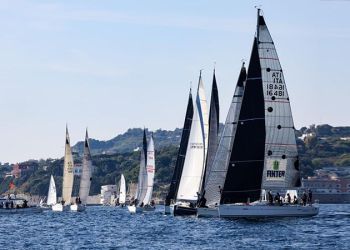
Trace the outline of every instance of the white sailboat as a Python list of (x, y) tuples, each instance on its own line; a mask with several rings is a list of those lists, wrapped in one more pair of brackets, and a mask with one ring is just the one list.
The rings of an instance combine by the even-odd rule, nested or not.
[(71, 201), (71, 197), (73, 186), (74, 173), (73, 172), (74, 165), (72, 153), (70, 145), (70, 141), (69, 136), (68, 129), (66, 126), (66, 134), (65, 149), (64, 164), (63, 175), (62, 194), (62, 198), (61, 202), (56, 204), (52, 206), (52, 210), (55, 211), (60, 211), (67, 210), (69, 209), (68, 205), (70, 205)]
[(124, 207), (126, 202), (126, 183), (125, 178), (123, 174), (121, 174), (120, 184), (119, 195), (119, 202), (120, 206)]
[(151, 211), (155, 210), (154, 202), (152, 200), (153, 187), (155, 170), (155, 161), (154, 144), (153, 135), (152, 135), (148, 144), (147, 143), (145, 130), (144, 129), (143, 148), (141, 151), (141, 155), (140, 170), (139, 174), (137, 191), (136, 198), (133, 204), (129, 205), (128, 209), (130, 213), (138, 213)]
[(85, 140), (84, 145), (84, 151), (82, 169), (80, 184), (79, 193), (79, 197), (76, 198), (76, 202), (70, 206), (71, 211), (84, 211), (86, 207), (87, 201), (87, 197), (88, 199), (91, 184), (92, 176), (92, 164), (90, 148), (89, 143), (88, 131), (86, 130)]
[(47, 204), (48, 206), (52, 206), (56, 204), (57, 202), (57, 195), (55, 182), (53, 176), (51, 175), (50, 181), (48, 194), (47, 199)]
[(198, 216), (207, 216), (214, 215), (227, 218), (247, 217), (251, 218), (272, 217), (298, 217), (313, 216), (318, 214), (318, 207), (310, 204), (305, 205), (268, 201), (261, 195), (265, 193), (265, 188), (288, 189), (300, 187), (300, 178), (298, 154), (295, 137), (295, 132), (289, 100), (281, 66), (277, 55), (275, 47), (263, 17), (258, 9), (258, 19), (257, 30), (253, 46), (241, 107), (228, 168), (224, 172), (225, 178), (224, 185), (220, 187), (211, 186), (220, 194), (220, 203), (216, 204), (217, 210), (204, 208), (198, 210)]
[(197, 211), (195, 207), (198, 199), (198, 194), (201, 188), (205, 167), (208, 144), (208, 113), (207, 104), (203, 82), (200, 74), (199, 78), (196, 101), (194, 108), (190, 134), (189, 136), (185, 160), (177, 193), (175, 204), (170, 205), (170, 212), (175, 215), (195, 215)]

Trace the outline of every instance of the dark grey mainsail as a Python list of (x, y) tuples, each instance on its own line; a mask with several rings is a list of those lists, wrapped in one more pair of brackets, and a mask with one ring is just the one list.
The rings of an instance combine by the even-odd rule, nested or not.
[(209, 123), (208, 146), (206, 162), (205, 171), (204, 169), (205, 173), (203, 176), (202, 185), (202, 192), (203, 192), (205, 184), (212, 167), (219, 142), (219, 112), (220, 114), (219, 105), (219, 100), (218, 91), (215, 73), (215, 69), (214, 68), (213, 77), (213, 81), (212, 85), (211, 98), (209, 116)]
[(188, 101), (185, 118), (182, 133), (179, 150), (178, 151), (177, 158), (173, 174), (170, 186), (169, 191), (166, 197), (165, 204), (166, 206), (170, 206), (171, 200), (175, 200), (178, 187), (181, 176), (184, 163), (190, 134), (193, 115), (193, 101), (192, 97), (191, 90), (190, 91)]
[(205, 202), (200, 203), (201, 206), (205, 205), (212, 206), (218, 205), (220, 201), (221, 195), (221, 190), (224, 185), (227, 171), (230, 164), (231, 153), (236, 132), (239, 115), (241, 109), (242, 99), (244, 91), (244, 83), (246, 80), (246, 69), (243, 62), (235, 89), (231, 104), (229, 109), (223, 130), (221, 135), (220, 140), (211, 169), (208, 171), (208, 175), (204, 189), (205, 191), (204, 197)]

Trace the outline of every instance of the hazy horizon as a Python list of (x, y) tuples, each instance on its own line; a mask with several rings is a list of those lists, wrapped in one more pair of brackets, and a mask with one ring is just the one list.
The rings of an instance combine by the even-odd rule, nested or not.
[(256, 24), (256, 10), (253, 6), (261, 4), (266, 21), (274, 41), (284, 72), (296, 127), (327, 123), (333, 126), (350, 126), (350, 118), (347, 101), (350, 90), (347, 77), (350, 35), (350, 21), (348, 17), (350, 1), (322, 1), (318, 0), (285, 2), (270, 0), (235, 2), (227, 0), (219, 1), (204, 1), (168, 2), (153, 0), (145, 2), (133, 1), (83, 1), (6, 0), (0, 6), (0, 69), (1, 103), (0, 114), (0, 162), (19, 162), (30, 159), (63, 157), (65, 126), (68, 122), (72, 145), (84, 139), (85, 127), (89, 128), (89, 137), (100, 140), (108, 140), (130, 128), (145, 126), (151, 130), (162, 129), (172, 130), (182, 126), (191, 80), (193, 89), (196, 89), (199, 70), (203, 69), (203, 78), (209, 103), (213, 68), (215, 62), (220, 101), (220, 121), (224, 123), (238, 76), (242, 59), (249, 60)]

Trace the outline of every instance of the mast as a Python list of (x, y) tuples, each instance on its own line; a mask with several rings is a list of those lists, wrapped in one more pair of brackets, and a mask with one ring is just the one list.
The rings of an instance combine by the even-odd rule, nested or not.
[(79, 192), (79, 196), (82, 203), (82, 204), (86, 204), (90, 189), (92, 177), (92, 164), (90, 148), (89, 143), (88, 131), (86, 128), (86, 132), (84, 146), (84, 151), (82, 169)]
[(72, 153), (70, 145), (70, 140), (68, 131), (68, 127), (66, 125), (66, 133), (65, 148), (64, 165), (63, 176), (62, 193), (62, 197), (63, 201), (67, 204), (70, 204), (73, 186), (74, 175), (73, 171), (74, 165)]
[(193, 116), (187, 149), (186, 152), (186, 156), (176, 198), (177, 201), (197, 202), (198, 197), (204, 172), (208, 140), (208, 114), (205, 93), (203, 82), (200, 74), (199, 78), (196, 101), (194, 108)]
[(208, 129), (209, 133), (208, 138), (208, 146), (207, 155), (204, 173), (202, 183), (201, 192), (203, 192), (205, 184), (206, 181), (211, 170), (212, 166), (218, 146), (219, 138), (218, 139), (219, 129), (219, 112), (220, 114), (219, 105), (219, 100), (218, 91), (215, 73), (215, 69), (214, 68), (211, 96), (209, 116), (209, 125)]
[(233, 143), (235, 138), (238, 121), (239, 116), (241, 108), (242, 100), (244, 92), (244, 83), (246, 80), (246, 69), (243, 62), (240, 72), (239, 76), (232, 99), (220, 140), (219, 145), (216, 152), (212, 167), (208, 174), (206, 181), (204, 190), (205, 190), (204, 196), (205, 200), (200, 203), (200, 206), (204, 206), (206, 201), (206, 205), (211, 206), (219, 205), (221, 196), (221, 191), (224, 185), (227, 171), (230, 165), (230, 160), (232, 152)]
[(262, 82), (264, 90), (265, 108), (266, 142), (265, 140), (265, 158), (263, 180), (262, 186), (266, 189), (271, 187), (290, 188), (299, 187), (301, 184), (300, 180), (299, 159), (297, 147), (295, 130), (289, 98), (283, 72), (276, 50), (275, 46), (263, 16), (258, 8), (258, 25), (257, 30), (258, 38), (258, 48), (262, 74)]
[(152, 132), (151, 137), (148, 143), (147, 152), (147, 164), (146, 168), (147, 172), (147, 189), (144, 200), (144, 205), (149, 205), (152, 199), (153, 188), (155, 172), (155, 154), (154, 145), (153, 134)]
[(169, 206), (171, 202), (171, 200), (175, 200), (183, 168), (188, 144), (192, 121), (193, 115), (193, 102), (192, 98), (191, 89), (190, 91), (188, 101), (184, 123), (181, 137), (180, 146), (178, 151), (177, 158), (172, 178), (168, 194), (165, 201), (165, 205)]

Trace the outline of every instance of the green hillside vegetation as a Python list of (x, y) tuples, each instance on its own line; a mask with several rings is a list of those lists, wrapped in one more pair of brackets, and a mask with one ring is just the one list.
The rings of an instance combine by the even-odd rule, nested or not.
[[(128, 183), (132, 182), (136, 184), (139, 168), (140, 152), (133, 150), (141, 146), (143, 129), (130, 129), (125, 133), (118, 136), (109, 141), (105, 141), (91, 140), (91, 146), (93, 154), (93, 160), (94, 170), (90, 195), (99, 194), (101, 185), (116, 184), (123, 172)], [(307, 135), (305, 138), (297, 140), (301, 163), (302, 177), (313, 176), (314, 170), (331, 166), (346, 167), (350, 166), (350, 127), (334, 127), (327, 125), (323, 125), (315, 126), (313, 125), (308, 128), (304, 127), (297, 131), (297, 136)], [(20, 165), (29, 165), (30, 169), (22, 173), (20, 178), (15, 179), (12, 177), (5, 178), (5, 175), (11, 172), (12, 168), (10, 164), (0, 164), (0, 193), (4, 193), (8, 191), (10, 182), (13, 181), (16, 186), (16, 192), (22, 192), (44, 196), (47, 194), (50, 176), (52, 174), (55, 179), (58, 195), (61, 195), (61, 191), (63, 167), (63, 159), (48, 159), (44, 160), (32, 161), (20, 163)], [(154, 132), (154, 137), (156, 149), (156, 163), (155, 190), (159, 196), (164, 197), (170, 182), (176, 159), (178, 147), (181, 135), (181, 130), (177, 129), (173, 131), (158, 130)], [(74, 152), (74, 159), (77, 164), (81, 161), (81, 141), (73, 147)]]

